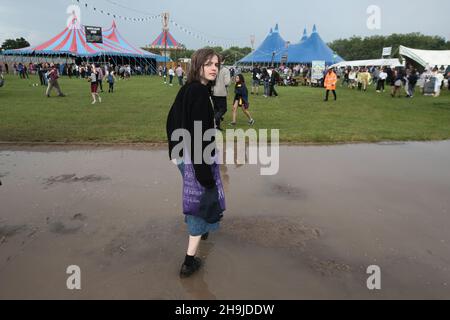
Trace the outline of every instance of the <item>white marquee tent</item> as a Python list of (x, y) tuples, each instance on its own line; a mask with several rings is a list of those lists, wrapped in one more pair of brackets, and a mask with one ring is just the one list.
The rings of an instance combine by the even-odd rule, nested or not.
[(374, 60), (361, 60), (349, 61), (345, 61), (335, 64), (332, 66), (333, 68), (350, 67), (365, 67), (372, 66), (381, 67), (385, 66), (394, 67), (400, 67), (405, 66), (398, 60), (400, 59), (376, 59)]
[(424, 50), (414, 49), (402, 46), (400, 46), (400, 56), (408, 58), (413, 60), (425, 68), (430, 67), (438, 66), (439, 67), (444, 66), (446, 67), (450, 65), (450, 50)]

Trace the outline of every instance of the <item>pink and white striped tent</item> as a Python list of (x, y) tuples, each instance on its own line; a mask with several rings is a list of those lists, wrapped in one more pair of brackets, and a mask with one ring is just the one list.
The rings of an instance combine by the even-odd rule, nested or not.
[(115, 21), (113, 21), (112, 26), (108, 29), (102, 31), (103, 35), (103, 43), (87, 43), (84, 27), (77, 22), (77, 18), (74, 17), (70, 25), (54, 37), (47, 41), (39, 45), (16, 50), (7, 50), (2, 54), (9, 55), (66, 55), (78, 57), (91, 57), (108, 56), (131, 57), (135, 57), (159, 60), (160, 56), (151, 53), (140, 49), (130, 44), (120, 33), (117, 28)]
[(152, 43), (149, 47), (156, 49), (162, 49), (166, 48), (170, 50), (173, 49), (180, 49), (184, 48), (183, 45), (176, 40), (169, 31), (165, 32), (163, 31)]

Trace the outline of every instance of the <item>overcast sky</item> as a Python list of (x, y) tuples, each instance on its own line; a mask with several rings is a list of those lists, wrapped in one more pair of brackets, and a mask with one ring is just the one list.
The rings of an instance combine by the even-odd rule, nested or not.
[[(280, 33), (285, 40), (298, 43), (305, 26), (311, 31), (313, 24), (317, 24), (319, 33), (326, 42), (352, 36), (388, 35), (394, 33), (421, 32), (428, 35), (438, 35), (450, 40), (450, 27), (449, 22), (450, 0), (411, 1), (403, 0), (326, 0), (314, 1), (292, 0), (229, 0), (225, 1), (203, 0), (79, 0), (83, 3), (88, 3), (88, 9), (81, 5), (81, 20), (83, 24), (107, 27), (111, 25), (112, 17), (93, 11), (92, 6), (113, 14), (136, 18), (142, 18), (168, 11), (171, 19), (203, 39), (202, 41), (170, 24), (171, 31), (175, 38), (190, 48), (198, 48), (209, 44), (204, 39), (223, 45), (235, 43), (241, 46), (250, 46), (250, 35), (256, 35), (256, 46), (266, 37), (270, 28), (279, 23)], [(73, 0), (0, 0), (0, 43), (9, 38), (25, 37), (33, 46), (46, 41), (64, 29), (68, 16), (66, 12), (68, 6), (77, 2)], [(161, 31), (161, 19), (154, 19), (147, 22), (134, 23), (116, 18), (120, 32), (133, 44), (139, 46), (149, 45)], [(381, 10), (381, 29), (369, 29), (366, 24), (369, 17), (367, 10), (370, 5), (377, 5)]]

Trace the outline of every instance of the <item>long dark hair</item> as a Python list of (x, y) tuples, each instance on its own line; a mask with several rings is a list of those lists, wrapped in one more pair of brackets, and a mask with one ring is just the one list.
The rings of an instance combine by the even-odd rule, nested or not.
[(197, 82), (201, 80), (201, 74), (205, 63), (209, 60), (216, 56), (218, 57), (219, 65), (220, 70), (220, 58), (218, 54), (212, 49), (206, 48), (208, 49), (199, 49), (192, 55), (191, 60), (191, 64), (188, 72), (187, 79), (187, 83)]
[(237, 83), (236, 84), (236, 85), (239, 84), (245, 85), (245, 79), (243, 75), (242, 74), (238, 74), (237, 77), (239, 78), (239, 82)]

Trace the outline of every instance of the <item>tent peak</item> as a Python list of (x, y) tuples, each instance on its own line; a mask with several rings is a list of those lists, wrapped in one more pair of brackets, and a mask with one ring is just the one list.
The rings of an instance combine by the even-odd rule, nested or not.
[(279, 28), (278, 23), (276, 23), (274, 32), (279, 32)]
[(306, 41), (308, 38), (307, 29), (306, 26), (303, 32), (303, 35), (300, 41), (301, 42)]
[(80, 24), (77, 17), (74, 15), (71, 21), (70, 25), (66, 26), (68, 27), (68, 29), (72, 30), (76, 29), (80, 29)]
[(314, 24), (312, 33), (317, 33), (317, 28), (316, 24)]

